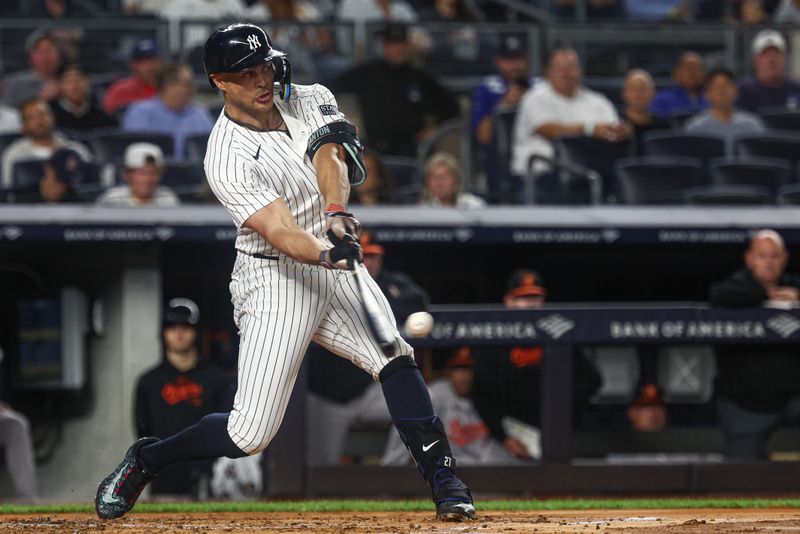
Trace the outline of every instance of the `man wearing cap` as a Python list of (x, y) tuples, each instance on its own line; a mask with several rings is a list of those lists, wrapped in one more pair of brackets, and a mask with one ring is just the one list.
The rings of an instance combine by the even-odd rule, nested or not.
[(740, 83), (737, 107), (750, 112), (757, 112), (763, 108), (778, 107), (797, 108), (800, 104), (800, 83), (794, 80), (788, 79), (786, 73), (786, 41), (780, 33), (774, 30), (767, 29), (759, 32), (753, 40), (752, 53), (755, 77)]
[(210, 132), (214, 125), (214, 120), (206, 108), (192, 102), (195, 95), (194, 76), (189, 66), (178, 64), (171, 64), (160, 70), (157, 77), (158, 97), (132, 104), (125, 112), (121, 125), (124, 131), (158, 132), (174, 136), (175, 159), (180, 160), (184, 158), (184, 147), (186, 136)]
[(133, 102), (153, 98), (157, 93), (156, 80), (157, 74), (162, 66), (162, 60), (158, 46), (153, 39), (145, 38), (137, 41), (132, 49), (128, 66), (132, 73), (132, 76), (116, 81), (106, 90), (103, 106), (106, 112), (111, 115), (115, 115)]
[(332, 86), (334, 94), (351, 93), (357, 97), (364, 120), (365, 132), (361, 132), (366, 144), (382, 154), (416, 156), (417, 144), (432, 135), (439, 123), (459, 116), (458, 105), (453, 95), (428, 73), (414, 66), (409, 62), (412, 52), (412, 45), (408, 39), (408, 26), (392, 23), (383, 27), (383, 57), (355, 67), (339, 77)]
[(11, 143), (2, 154), (2, 176), (0, 182), (4, 188), (13, 189), (13, 172), (14, 164), (21, 161), (38, 160), (49, 160), (57, 148), (68, 148), (80, 154), (84, 161), (90, 161), (91, 156), (87, 148), (79, 143), (68, 139), (62, 134), (55, 131), (53, 114), (47, 103), (39, 99), (25, 101), (20, 107), (23, 137)]
[[(138, 380), (135, 397), (135, 429), (138, 437), (149, 436), (165, 438), (195, 423), (207, 414), (227, 410), (232, 407), (233, 393), (232, 384), (221, 368), (199, 354), (197, 341), (199, 314), (197, 305), (191, 300), (184, 298), (176, 298), (170, 300), (164, 311), (162, 323), (163, 359), (160, 364), (145, 372)], [(152, 494), (196, 495), (198, 478), (210, 470), (210, 461), (180, 462), (162, 470), (152, 484)]]
[[(458, 457), (459, 465), (502, 464), (516, 463), (530, 456), (525, 446), (514, 438), (507, 438), (506, 443), (502, 444), (491, 436), (489, 429), (476, 408), (470, 396), (473, 388), (476, 362), (469, 347), (460, 347), (444, 363), (444, 377), (430, 383), (429, 388), (433, 405), (444, 426), (453, 451)], [(381, 465), (403, 465), (410, 461), (410, 455), (403, 445), (396, 431), (392, 430), (381, 461)]]
[(163, 152), (157, 145), (149, 143), (134, 143), (127, 147), (124, 157), (124, 178), (127, 184), (110, 188), (97, 199), (97, 203), (102, 206), (117, 207), (172, 207), (180, 204), (178, 197), (171, 188), (159, 185), (163, 170), (164, 160)]
[(102, 110), (91, 93), (90, 77), (79, 63), (67, 63), (60, 68), (57, 78), (58, 96), (48, 102), (53, 113), (57, 127), (76, 131), (85, 132), (98, 128), (115, 127), (118, 122)]
[(26, 101), (34, 97), (48, 100), (56, 95), (57, 91), (56, 82), (56, 76), (63, 59), (60, 44), (51, 32), (45, 30), (36, 30), (25, 40), (25, 49), (28, 58), (29, 70), (11, 74), (4, 79), (3, 103), (17, 109)]

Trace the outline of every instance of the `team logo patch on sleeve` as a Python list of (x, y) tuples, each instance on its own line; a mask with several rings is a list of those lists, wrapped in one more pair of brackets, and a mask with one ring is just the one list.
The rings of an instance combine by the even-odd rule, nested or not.
[(328, 115), (333, 116), (338, 114), (338, 110), (336, 106), (327, 104), (324, 104), (319, 106), (320, 111), (324, 115)]

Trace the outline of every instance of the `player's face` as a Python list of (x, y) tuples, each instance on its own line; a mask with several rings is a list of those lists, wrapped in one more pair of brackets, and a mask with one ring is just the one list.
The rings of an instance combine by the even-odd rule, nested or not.
[(178, 352), (184, 352), (193, 347), (196, 337), (196, 332), (195, 328), (187, 325), (179, 324), (166, 327), (163, 332), (165, 348), (169, 351)]
[(455, 367), (447, 370), (447, 376), (457, 394), (462, 397), (467, 397), (471, 392), (474, 374), (473, 369), (466, 367)]
[(249, 114), (256, 114), (271, 110), (274, 103), (273, 98), (274, 71), (271, 61), (238, 73), (227, 73), (218, 77), (224, 82), (223, 90), (226, 96), (226, 103), (234, 108), (242, 110)]
[(134, 169), (130, 169), (126, 171), (126, 179), (131, 191), (131, 195), (136, 199), (142, 201), (147, 201), (152, 198), (160, 181), (160, 169), (156, 164), (148, 163), (141, 167)]

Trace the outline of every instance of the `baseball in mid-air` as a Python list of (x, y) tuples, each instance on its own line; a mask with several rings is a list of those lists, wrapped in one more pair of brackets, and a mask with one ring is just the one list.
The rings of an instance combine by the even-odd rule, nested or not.
[(421, 311), (410, 314), (405, 322), (404, 329), (407, 334), (413, 337), (423, 337), (429, 334), (433, 327), (433, 318), (431, 314), (425, 311)]

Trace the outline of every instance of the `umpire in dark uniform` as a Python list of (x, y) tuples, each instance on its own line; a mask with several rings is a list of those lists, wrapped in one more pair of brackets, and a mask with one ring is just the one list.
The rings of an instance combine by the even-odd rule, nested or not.
[[(767, 447), (769, 438), (782, 422), (800, 420), (800, 351), (798, 345), (771, 345), (735, 344), (716, 347), (718, 372), (716, 391), (718, 399), (718, 410), (723, 437), (724, 452), (727, 458), (752, 460), (767, 459)], [(781, 236), (772, 230), (762, 230), (753, 237), (745, 254), (746, 268), (738, 271), (727, 279), (713, 285), (710, 296), (711, 303), (716, 306), (734, 308), (759, 307), (770, 301), (779, 305), (797, 306), (800, 295), (800, 276), (784, 273), (789, 256)]]
[[(136, 388), (135, 409), (135, 423), (137, 437), (151, 436), (166, 438), (197, 422), (204, 416), (211, 413), (230, 411), (233, 399), (233, 384), (222, 369), (200, 355), (197, 342), (197, 328), (199, 320), (198, 306), (191, 300), (183, 298), (171, 299), (164, 310), (162, 334), (164, 354), (163, 362), (141, 375)], [(163, 494), (196, 497), (198, 492), (198, 483), (203, 475), (209, 474), (211, 463), (207, 461), (177, 463), (164, 469), (152, 483), (152, 494)]]

